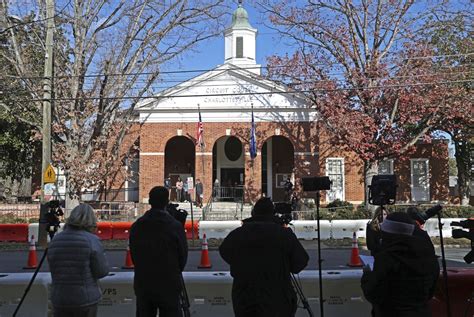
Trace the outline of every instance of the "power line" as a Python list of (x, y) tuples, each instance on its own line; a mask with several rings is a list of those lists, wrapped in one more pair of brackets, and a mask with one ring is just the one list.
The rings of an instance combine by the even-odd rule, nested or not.
[[(162, 74), (174, 74), (195, 73), (216, 72), (220, 72), (228, 70), (242, 70), (261, 69), (284, 68), (293, 68), (297, 66), (306, 66), (306, 64), (299, 64), (295, 65), (264, 66), (231, 67), (227, 68), (200, 69), (188, 70), (176, 70), (156, 72), (139, 72), (125, 73), (93, 74), (77, 75), (57, 76), (54, 77), (58, 79), (65, 78), (73, 78), (77, 77), (86, 78), (90, 78), (106, 76), (132, 76), (153, 75), (157, 73)], [(427, 59), (443, 57), (450, 57), (469, 56), (474, 55), (474, 52), (468, 52), (470, 53), (454, 54), (435, 55), (427, 56), (418, 56), (407, 58), (401, 58), (405, 61), (412, 60)], [(44, 76), (23, 76), (8, 75), (0, 77), (2, 79), (6, 78), (4, 77), (23, 79), (44, 79)], [(328, 63), (316, 63), (311, 65), (318, 66), (328, 66)], [(335, 62), (333, 63), (329, 63), (331, 65), (342, 65), (342, 63)]]
[[(400, 78), (413, 78), (426, 77), (452, 75), (453, 78), (456, 75), (470, 74), (474, 74), (474, 71), (463, 71), (459, 72), (437, 72), (430, 74), (406, 75), (385, 77), (375, 78), (373, 79), (380, 80), (390, 80)], [(192, 79), (187, 80), (184, 78), (181, 80), (159, 80), (160, 83), (187, 83), (194, 84), (210, 82), (215, 82), (218, 84), (201, 85), (201, 87), (230, 86), (238, 86), (238, 84), (226, 84), (218, 83), (218, 80), (208, 79), (202, 79), (198, 80)], [(286, 83), (287, 86), (294, 85), (307, 84), (323, 82), (345, 82), (347, 79), (317, 79), (315, 80), (303, 80), (298, 82), (292, 83)], [(142, 84), (149, 82), (145, 80), (137, 80), (133, 82), (137, 84), (144, 83)], [(92, 88), (93, 83), (89, 82), (84, 84), (86, 88)], [(152, 88), (171, 88), (168, 86), (149, 86)], [(343, 73), (334, 73), (330, 75), (343, 75)], [(139, 88), (129, 88), (132, 89), (141, 89)]]
[[(179, 84), (189, 84), (195, 85), (198, 84), (202, 87), (212, 88), (215, 87), (238, 87), (239, 83), (228, 83), (230, 84), (221, 83), (216, 80), (208, 79), (204, 78), (199, 80), (173, 80), (159, 81), (164, 84), (169, 83), (179, 83), (175, 86), (165, 85), (150, 85), (147, 89), (155, 89), (160, 91), (176, 87), (179, 87)], [(450, 80), (453, 80), (462, 75), (467, 74), (474, 74), (473, 70), (466, 72), (440, 72), (429, 74), (408, 75), (377, 78), (377, 80), (390, 80), (408, 78), (422, 78), (426, 77), (439, 76), (451, 77)], [(283, 84), (289, 87), (301, 85), (336, 82), (337, 83), (342, 83), (346, 81), (345, 79), (328, 79), (326, 80), (320, 79), (314, 80), (303, 80), (298, 82), (284, 83)], [(89, 82), (84, 84), (84, 90), (96, 88), (93, 83)], [(146, 84), (147, 81), (138, 80), (134, 82), (135, 85)], [(131, 87), (126, 90), (134, 91), (132, 90), (141, 90), (141, 87)]]
[[(47, 20), (54, 19), (60, 15), (63, 14), (66, 8), (71, 2), (71, 0), (69, 0), (57, 14), (50, 18), (46, 18), (28, 22), (20, 22), (13, 25), (5, 29), (0, 31), (0, 35), (4, 34), (5, 33), (11, 29), (15, 29), (14, 28), (26, 25), (39, 23), (49, 21)], [(8, 19), (9, 17), (10, 16), (5, 17)]]
[[(295, 94), (295, 95), (307, 93), (321, 92), (323, 93), (341, 91), (369, 90), (382, 89), (399, 89), (409, 87), (429, 86), (438, 85), (443, 85), (461, 83), (467, 83), (474, 82), (474, 79), (467, 79), (469, 80), (446, 81), (407, 84), (393, 85), (387, 85), (368, 87), (344, 87), (329, 89), (315, 89), (303, 90), (281, 91), (259, 92), (244, 92), (224, 94), (198, 94), (182, 95), (160, 96), (134, 96), (112, 97), (90, 97), (68, 98), (53, 98), (50, 100), (57, 101), (93, 100), (119, 100), (154, 99), (158, 100), (162, 99), (183, 98), (208, 97), (224, 97), (241, 96), (262, 95), (285, 94)], [(34, 102), (43, 101), (43, 99), (32, 99), (28, 100), (24, 99), (20, 99), (15, 102)]]

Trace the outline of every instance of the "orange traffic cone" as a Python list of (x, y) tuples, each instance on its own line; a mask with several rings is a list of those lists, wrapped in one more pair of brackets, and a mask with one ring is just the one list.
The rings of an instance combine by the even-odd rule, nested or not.
[(353, 267), (362, 267), (363, 265), (360, 259), (359, 254), (358, 243), (356, 235), (356, 232), (354, 232), (353, 235), (353, 240), (351, 254), (350, 263), (349, 261), (348, 266)]
[(27, 266), (23, 268), (25, 269), (36, 269), (37, 267), (37, 255), (36, 251), (35, 238), (33, 234), (29, 242), (29, 251), (28, 255)]
[(128, 245), (127, 248), (125, 262), (124, 266), (122, 266), (122, 269), (134, 269), (134, 263), (133, 263), (130, 251), (130, 247)]
[(205, 232), (203, 235), (202, 248), (200, 266), (199, 264), (198, 268), (205, 269), (211, 268), (212, 266), (210, 262), (209, 256), (208, 245), (207, 240)]

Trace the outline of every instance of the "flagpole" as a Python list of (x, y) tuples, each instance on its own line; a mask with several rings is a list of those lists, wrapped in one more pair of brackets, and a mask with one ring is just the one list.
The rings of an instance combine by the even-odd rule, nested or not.
[[(205, 173), (204, 161), (203, 148), (203, 144), (202, 139), (203, 141), (203, 136), (201, 136), (202, 138), (199, 145), (201, 153), (202, 173), (204, 179)], [(200, 122), (201, 126), (202, 124), (202, 119), (200, 111), (200, 105), (198, 102), (197, 107), (198, 105), (198, 110)]]
[[(250, 147), (249, 151), (250, 149), (251, 165), (252, 174), (254, 177), (254, 158), (256, 157), (252, 157), (252, 152), (253, 144), (254, 141), (256, 144), (255, 133), (255, 126), (253, 108), (253, 103), (251, 103), (251, 130)], [(255, 150), (255, 155), (256, 153), (256, 148)], [(253, 139), (253, 142), (252, 141)]]

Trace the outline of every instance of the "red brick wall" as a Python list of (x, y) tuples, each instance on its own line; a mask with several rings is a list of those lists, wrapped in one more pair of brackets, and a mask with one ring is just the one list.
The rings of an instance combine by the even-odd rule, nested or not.
[[(232, 135), (240, 139), (244, 146), (245, 156), (245, 167), (246, 197), (248, 201), (255, 201), (261, 194), (261, 148), (266, 140), (276, 134), (275, 129), (280, 128), (280, 135), (286, 137), (294, 147), (294, 152), (309, 152), (316, 148), (315, 133), (311, 131), (311, 124), (307, 122), (282, 124), (270, 122), (256, 123), (257, 145), (258, 155), (255, 160), (251, 160), (249, 154), (249, 145), (250, 123), (204, 123), (204, 141), (206, 145), (202, 152), (197, 147), (194, 170), (195, 177), (201, 179), (204, 189), (204, 202), (208, 199), (211, 192), (213, 182), (212, 175), (212, 148), (218, 139), (226, 136), (226, 130), (230, 129)], [(142, 127), (140, 135), (140, 201), (147, 197), (149, 191), (152, 187), (163, 183), (164, 176), (164, 155), (166, 144), (171, 138), (177, 135), (177, 129), (181, 129), (181, 134), (195, 143), (196, 123), (146, 123)], [(297, 178), (308, 173), (313, 173), (318, 165), (313, 155), (295, 155), (295, 173)], [(143, 155), (150, 152), (161, 155)], [(302, 164), (305, 160), (308, 164)]]
[[(258, 157), (251, 161), (249, 154), (249, 145), (250, 123), (204, 123), (204, 139), (206, 146), (202, 151), (198, 148), (192, 149), (188, 146), (183, 146), (180, 141), (170, 145), (169, 151), (174, 152), (180, 148), (186, 148), (180, 156), (168, 156), (167, 173), (172, 172), (178, 164), (178, 172), (188, 173), (189, 168), (186, 163), (191, 162), (191, 173), (202, 181), (204, 189), (204, 202), (208, 201), (212, 191), (212, 149), (218, 139), (226, 136), (226, 129), (230, 129), (230, 135), (237, 137), (243, 143), (245, 154), (244, 168), (245, 172), (246, 200), (254, 202), (260, 197), (262, 182), (261, 176), (262, 162), (261, 150), (264, 143), (273, 136), (281, 136), (290, 141), (293, 151), (278, 137), (273, 139), (273, 175), (276, 171), (275, 161), (279, 162), (279, 173), (295, 173), (295, 190), (303, 197), (308, 197), (313, 194), (301, 193), (300, 182), (303, 176), (324, 176), (326, 157), (344, 157), (345, 179), (345, 200), (357, 203), (364, 200), (363, 175), (363, 163), (355, 154), (344, 149), (331, 146), (329, 137), (322, 129), (318, 131), (313, 123), (304, 122), (283, 124), (270, 122), (256, 124)], [(147, 123), (142, 126), (140, 132), (140, 202), (147, 198), (149, 190), (154, 186), (163, 184), (165, 176), (165, 150), (167, 143), (178, 134), (177, 130), (181, 128), (181, 135), (195, 143), (196, 123)], [(448, 142), (436, 140), (431, 144), (418, 144), (416, 150), (406, 158), (394, 160), (394, 171), (398, 176), (398, 184), (397, 201), (411, 201), (410, 158), (429, 158), (431, 200), (447, 200), (449, 191), (448, 182)], [(279, 190), (275, 188), (275, 181), (273, 176), (273, 197), (278, 200)], [(123, 185), (124, 178), (116, 177), (115, 186)], [(137, 139), (137, 130), (130, 139)], [(294, 162), (290, 161), (293, 153)], [(134, 144), (129, 141), (126, 145)], [(154, 155), (145, 155), (150, 152)], [(326, 200), (323, 194), (322, 201)]]
[(411, 201), (411, 172), (410, 159), (422, 158), (429, 159), (430, 193), (430, 197), (432, 201), (447, 201), (449, 194), (449, 177), (448, 154), (448, 145), (447, 141), (441, 140), (436, 140), (429, 144), (417, 144), (415, 151), (404, 159), (398, 159), (394, 160), (394, 172), (398, 177), (397, 200), (405, 202)]

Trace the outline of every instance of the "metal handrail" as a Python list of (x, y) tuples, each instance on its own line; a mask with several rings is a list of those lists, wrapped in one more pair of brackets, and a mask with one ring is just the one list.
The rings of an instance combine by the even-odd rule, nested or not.
[(207, 202), (203, 208), (202, 209), (202, 220), (206, 221), (206, 214), (212, 210), (213, 195), (210, 195)]

